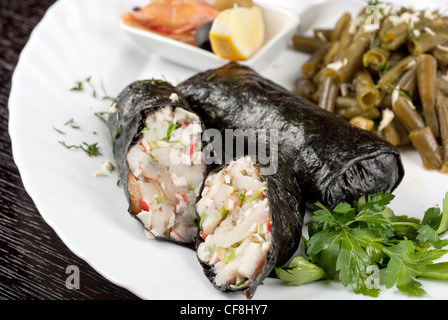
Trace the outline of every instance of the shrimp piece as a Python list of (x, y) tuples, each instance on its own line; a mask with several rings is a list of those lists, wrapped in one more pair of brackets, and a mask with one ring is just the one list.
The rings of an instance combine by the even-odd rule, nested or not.
[(146, 6), (127, 13), (122, 16), (123, 22), (132, 26), (137, 27), (179, 40), (187, 43), (194, 44), (194, 36), (197, 29), (202, 25), (215, 19), (219, 12), (216, 8), (202, 0), (153, 0), (150, 4)]

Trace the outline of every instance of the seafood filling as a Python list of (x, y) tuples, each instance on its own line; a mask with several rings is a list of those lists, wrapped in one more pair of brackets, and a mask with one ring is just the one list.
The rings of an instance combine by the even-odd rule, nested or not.
[(196, 206), (196, 210), (200, 220), (200, 235), (204, 241), (198, 245), (198, 258), (203, 262), (211, 266), (211, 271), (215, 273), (214, 283), (218, 286), (228, 286), (234, 288), (244, 287), (259, 274), (266, 260), (267, 255), (271, 248), (271, 215), (266, 190), (266, 182), (260, 180), (258, 169), (251, 158), (247, 156), (232, 162), (223, 169), (208, 176), (205, 182), (201, 197)]
[(203, 130), (198, 117), (194, 114), (178, 107), (174, 109), (170, 106), (166, 106), (146, 115), (145, 126), (141, 131), (141, 139), (131, 147), (127, 155), (127, 159), (130, 171), (128, 181), (128, 190), (130, 195), (132, 211), (143, 224), (149, 237), (165, 238), (181, 242), (190, 243), (195, 240), (197, 232), (197, 223), (195, 209), (195, 200), (198, 194), (204, 178), (205, 167), (202, 160), (202, 156), (200, 135)]

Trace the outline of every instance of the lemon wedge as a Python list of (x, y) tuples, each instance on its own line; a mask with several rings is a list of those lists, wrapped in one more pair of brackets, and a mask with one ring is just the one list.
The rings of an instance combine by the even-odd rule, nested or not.
[(263, 14), (261, 8), (254, 6), (251, 8), (235, 7), (221, 11), (216, 18), (213, 23), (209, 33), (210, 41), (213, 52), (220, 57), (233, 60), (246, 60), (256, 52), (263, 44), (265, 40), (265, 30)]

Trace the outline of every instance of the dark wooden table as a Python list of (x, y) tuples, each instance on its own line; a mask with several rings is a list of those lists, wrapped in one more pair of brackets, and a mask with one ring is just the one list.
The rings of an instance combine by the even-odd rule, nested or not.
[[(31, 32), (54, 0), (26, 0), (18, 1), (0, 0), (0, 300), (98, 300), (139, 299), (135, 295), (124, 289), (115, 285), (100, 275), (84, 261), (72, 253), (43, 219), (25, 190), (19, 173), (12, 156), (10, 138), (8, 132), (8, 101), (11, 85), (11, 79), (21, 51), (29, 38)], [(67, 268), (72, 265), (79, 267), (79, 289), (69, 289), (66, 285), (67, 277), (73, 276), (72, 272), (66, 273)]]

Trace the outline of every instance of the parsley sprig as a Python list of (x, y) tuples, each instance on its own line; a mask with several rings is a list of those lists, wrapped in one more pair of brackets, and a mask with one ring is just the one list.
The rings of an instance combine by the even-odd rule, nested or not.
[[(448, 239), (443, 240), (439, 237), (448, 230), (448, 192), (445, 196), (442, 212), (438, 207), (428, 209), (422, 220), (403, 216), (397, 216), (388, 206), (395, 197), (390, 193), (380, 193), (361, 198), (352, 205), (344, 202), (339, 204), (331, 211), (318, 202), (319, 210), (315, 211), (308, 228), (310, 237), (306, 245), (307, 260), (300, 256), (293, 259), (289, 268), (276, 268), (277, 276), (292, 285), (296, 285), (324, 278), (338, 280), (345, 286), (351, 286), (354, 293), (377, 297), (380, 292), (380, 276), (385, 274), (384, 281), (386, 288), (396, 287), (402, 293), (412, 296), (420, 296), (426, 293), (421, 284), (416, 278), (427, 278), (441, 280), (448, 280), (448, 262), (433, 262), (448, 252), (442, 249), (448, 245)], [(380, 273), (379, 269), (385, 269), (386, 273)]]

